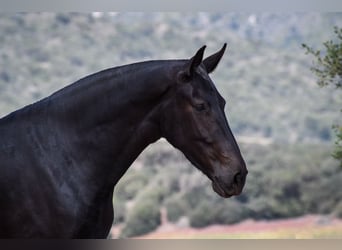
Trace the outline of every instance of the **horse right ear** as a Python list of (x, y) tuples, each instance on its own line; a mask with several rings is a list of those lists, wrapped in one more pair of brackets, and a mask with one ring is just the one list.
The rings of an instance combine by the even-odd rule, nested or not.
[(183, 69), (179, 72), (178, 76), (181, 81), (187, 81), (191, 79), (193, 75), (195, 70), (201, 63), (203, 59), (204, 51), (206, 47), (206, 45), (205, 45), (201, 47), (192, 58), (188, 60)]
[(225, 42), (223, 46), (221, 49), (221, 50), (214, 54), (210, 56), (203, 60), (203, 63), (206, 69), (208, 74), (214, 71), (216, 67), (220, 61), (224, 53), (227, 46), (227, 45)]

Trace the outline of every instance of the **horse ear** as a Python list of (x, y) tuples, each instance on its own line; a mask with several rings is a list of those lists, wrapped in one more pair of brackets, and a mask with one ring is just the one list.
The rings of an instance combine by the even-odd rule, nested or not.
[(214, 71), (219, 62), (223, 55), (225, 51), (227, 45), (225, 42), (223, 46), (221, 49), (221, 50), (214, 54), (210, 56), (203, 60), (203, 63), (206, 69), (208, 74)]
[(182, 77), (188, 79), (192, 77), (195, 70), (201, 63), (203, 59), (203, 56), (206, 45), (205, 45), (201, 47), (196, 53), (185, 65), (185, 67), (181, 72)]

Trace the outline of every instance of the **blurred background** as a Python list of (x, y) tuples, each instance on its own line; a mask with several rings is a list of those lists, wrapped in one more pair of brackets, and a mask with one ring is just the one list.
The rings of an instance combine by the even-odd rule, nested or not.
[(318, 87), (316, 77), (310, 69), (315, 58), (307, 54), (301, 44), (305, 43), (315, 49), (320, 49), (325, 41), (335, 39), (333, 26), (342, 27), (342, 13), (172, 13), (95, 13), (0, 13), (0, 118), (10, 112), (47, 96), (59, 89), (87, 75), (103, 69), (144, 60), (159, 59), (179, 59), (190, 58), (203, 44), (207, 45), (206, 55), (210, 55), (222, 47), (224, 42), (228, 42), (228, 50), (216, 70), (211, 76), (220, 92), (227, 99), (226, 113), (232, 130), (240, 146), (248, 167), (249, 173), (244, 191), (240, 196), (228, 199), (220, 198), (212, 189), (209, 180), (189, 163), (182, 155), (163, 139), (147, 148), (134, 163), (116, 187), (113, 200), (115, 217), (111, 237), (116, 238), (139, 237), (162, 238), (342, 238), (342, 168), (333, 156), (336, 138), (332, 125), (342, 123), (341, 109), (342, 105), (341, 91), (333, 86)]

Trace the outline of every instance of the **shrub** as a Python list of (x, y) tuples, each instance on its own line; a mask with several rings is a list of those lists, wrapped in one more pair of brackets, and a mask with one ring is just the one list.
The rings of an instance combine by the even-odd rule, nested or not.
[(135, 205), (129, 211), (126, 216), (126, 223), (121, 234), (122, 237), (130, 237), (145, 234), (155, 229), (159, 226), (161, 222), (160, 217), (160, 208), (163, 201), (168, 191), (165, 187), (156, 185), (156, 183), (152, 183), (146, 187), (143, 191), (139, 193), (135, 200)]
[(221, 202), (213, 203), (203, 202), (190, 213), (190, 225), (194, 227), (204, 227), (213, 224), (232, 224), (240, 221), (245, 218), (248, 213), (245, 207), (238, 203), (234, 200), (230, 200), (226, 202), (221, 200)]
[(114, 198), (113, 202), (114, 214), (114, 219), (113, 224), (121, 223), (125, 221), (127, 211), (125, 202), (118, 199)]
[(114, 196), (121, 200), (130, 200), (134, 198), (143, 187), (147, 185), (148, 179), (148, 175), (144, 174), (139, 171), (132, 171), (123, 177), (118, 184), (115, 189)]
[(173, 196), (165, 202), (165, 206), (167, 210), (167, 216), (169, 221), (174, 222), (178, 221), (181, 217), (187, 214), (191, 209), (188, 205), (184, 199), (182, 199), (179, 195), (175, 195)]
[(157, 228), (160, 224), (160, 212), (158, 204), (152, 199), (146, 199), (148, 200), (138, 202), (134, 208), (128, 213), (127, 218), (126, 224), (121, 233), (120, 237), (131, 237), (140, 235), (145, 234)]
[(333, 212), (338, 218), (342, 218), (342, 201), (340, 201), (335, 208)]

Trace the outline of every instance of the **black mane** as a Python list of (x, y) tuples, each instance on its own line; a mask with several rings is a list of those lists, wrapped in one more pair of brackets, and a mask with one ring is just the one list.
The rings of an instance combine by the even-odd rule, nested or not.
[(146, 61), (129, 64), (124, 65), (110, 68), (102, 70), (84, 77), (55, 92), (48, 98), (59, 98), (66, 94), (77, 90), (81, 87), (85, 87), (94, 83), (102, 82), (106, 82), (107, 80), (111, 80), (115, 85), (115, 80), (121, 77), (128, 77), (133, 74), (137, 74), (142, 71), (146, 72), (146, 70), (151, 70), (155, 68), (159, 68), (176, 64), (178, 64), (186, 60), (149, 60), (151, 61)]

